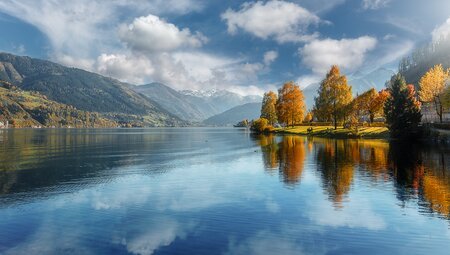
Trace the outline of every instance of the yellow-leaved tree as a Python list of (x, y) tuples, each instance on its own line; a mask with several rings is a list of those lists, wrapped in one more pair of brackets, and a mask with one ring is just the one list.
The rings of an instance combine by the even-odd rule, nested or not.
[(430, 69), (421, 79), (419, 83), (420, 87), (419, 95), (421, 102), (432, 102), (435, 107), (436, 113), (439, 117), (441, 123), (442, 123), (443, 105), (444, 96), (444, 92), (447, 82), (449, 78), (450, 70), (444, 70), (443, 65), (439, 64)]
[(288, 126), (293, 126), (302, 122), (306, 110), (303, 93), (300, 89), (298, 85), (291, 81), (284, 84), (282, 88), (278, 92), (278, 98), (276, 106), (277, 111), (278, 121)]
[(318, 91), (318, 95), (315, 99), (314, 113), (320, 121), (328, 121), (333, 120), (335, 129), (337, 129), (337, 125), (338, 121), (344, 120), (348, 112), (350, 107), (348, 107), (352, 101), (352, 88), (348, 85), (346, 76), (341, 74), (338, 66), (334, 65), (327, 74), (325, 79), (322, 81)]
[(272, 125), (277, 122), (277, 114), (276, 110), (277, 96), (273, 91), (268, 91), (270, 92), (265, 93), (263, 98), (261, 112), (261, 118), (264, 118), (268, 120), (270, 125)]

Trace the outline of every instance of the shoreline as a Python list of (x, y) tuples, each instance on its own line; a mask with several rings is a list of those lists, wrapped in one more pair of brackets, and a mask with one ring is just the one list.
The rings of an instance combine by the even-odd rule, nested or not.
[[(342, 127), (338, 127), (336, 130), (331, 126), (295, 126), (297, 127), (281, 128), (276, 129), (268, 133), (282, 134), (297, 135), (318, 137), (335, 138), (346, 139), (344, 138), (357, 139), (388, 139), (390, 138), (388, 129), (385, 127), (360, 127), (356, 133), (356, 130), (346, 129)], [(312, 131), (308, 131), (311, 127)]]

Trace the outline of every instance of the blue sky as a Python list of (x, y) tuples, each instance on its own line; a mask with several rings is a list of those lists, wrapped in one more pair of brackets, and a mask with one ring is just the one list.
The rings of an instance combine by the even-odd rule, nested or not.
[(122, 0), (103, 1), (99, 0), (60, 1), (33, 0), (2, 0), (0, 4), (0, 27), (3, 35), (0, 39), (0, 51), (47, 59), (66, 65), (78, 67), (135, 84), (159, 81), (177, 89), (227, 89), (243, 94), (255, 94), (278, 87), (285, 81), (294, 80), (303, 87), (322, 78), (327, 69), (333, 64), (339, 64), (345, 73), (350, 74), (356, 71), (368, 72), (379, 67), (396, 68), (398, 60), (414, 48), (450, 32), (450, 2), (446, 0), (347, 0), (245, 1), (169, 0), (140, 1)]

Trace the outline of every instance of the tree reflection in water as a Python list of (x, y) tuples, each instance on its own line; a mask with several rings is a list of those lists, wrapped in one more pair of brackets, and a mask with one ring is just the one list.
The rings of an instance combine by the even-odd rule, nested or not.
[(401, 144), (382, 140), (340, 140), (319, 138), (315, 137), (261, 135), (255, 137), (261, 147), (265, 170), (272, 173), (278, 169), (281, 180), (291, 188), (300, 183), (307, 156), (312, 157), (317, 170), (320, 174), (323, 189), (336, 208), (341, 208), (348, 197), (357, 172), (359, 177), (374, 183), (383, 182), (394, 186), (396, 196), (403, 206), (410, 200), (417, 200), (422, 211), (450, 219), (450, 171), (449, 167), (450, 153), (449, 148), (439, 148), (422, 145)]

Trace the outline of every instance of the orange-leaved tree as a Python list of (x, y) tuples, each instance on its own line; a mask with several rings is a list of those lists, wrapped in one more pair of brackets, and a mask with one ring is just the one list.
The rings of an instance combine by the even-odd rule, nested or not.
[(288, 126), (293, 126), (302, 122), (304, 115), (306, 107), (305, 108), (304, 96), (298, 85), (291, 81), (284, 84), (282, 88), (278, 92), (278, 98), (276, 106), (278, 119), (280, 123), (283, 123)]

